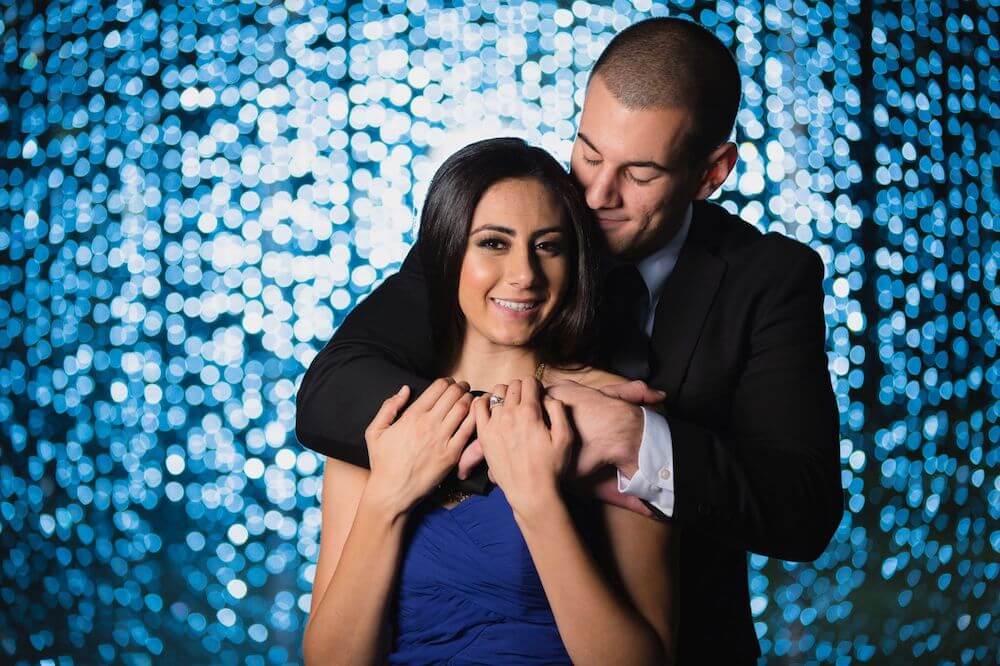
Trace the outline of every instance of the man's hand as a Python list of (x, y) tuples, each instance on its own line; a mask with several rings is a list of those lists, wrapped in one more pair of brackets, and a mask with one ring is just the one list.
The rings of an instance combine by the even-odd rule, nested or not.
[(611, 386), (601, 390), (588, 387), (573, 381), (562, 381), (548, 387), (548, 395), (564, 403), (567, 407), (581, 442), (576, 461), (576, 476), (584, 477), (608, 465), (616, 467), (630, 478), (638, 468), (638, 451), (643, 432), (644, 416), (639, 405), (620, 396), (642, 400), (662, 400), (663, 393), (651, 391), (644, 383), (636, 381)]
[[(610, 458), (620, 459), (623, 466), (619, 467), (625, 475), (631, 477), (637, 469), (638, 448), (641, 441), (643, 417), (637, 405), (657, 405), (666, 397), (663, 392), (649, 387), (644, 381), (637, 380), (606, 386), (598, 390), (569, 380), (552, 384), (546, 394), (566, 403), (583, 444), (576, 465), (576, 476), (585, 476), (605, 465), (619, 465)], [(481, 446), (475, 439), (464, 451), (458, 465), (458, 477), (464, 480), (484, 458)], [(497, 385), (492, 392), (503, 396), (507, 385)], [(610, 486), (619, 497), (628, 497), (617, 492), (617, 481)], [(636, 499), (645, 514), (650, 511)], [(605, 502), (614, 496), (608, 491)], [(609, 457), (608, 451), (619, 453)], [(583, 413), (594, 408), (597, 412)]]
[(650, 387), (643, 380), (635, 380), (606, 386), (599, 390), (607, 396), (627, 401), (637, 405), (659, 407), (666, 396), (664, 392)]

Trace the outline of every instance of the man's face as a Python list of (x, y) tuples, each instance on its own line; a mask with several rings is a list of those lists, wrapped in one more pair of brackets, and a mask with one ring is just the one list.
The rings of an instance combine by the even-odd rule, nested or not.
[(612, 253), (622, 259), (637, 260), (649, 255), (667, 243), (679, 229), (685, 212), (699, 184), (695, 165), (688, 164), (683, 154), (684, 141), (692, 125), (691, 111), (683, 108), (665, 108), (629, 109), (616, 99), (604, 83), (602, 76), (594, 75), (588, 86), (578, 133), (571, 156), (571, 172), (584, 189), (587, 203), (594, 212)]

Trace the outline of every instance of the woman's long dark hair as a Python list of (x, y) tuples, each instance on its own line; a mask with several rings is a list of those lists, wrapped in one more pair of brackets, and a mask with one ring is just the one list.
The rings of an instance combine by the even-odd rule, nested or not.
[(454, 361), (465, 330), (465, 320), (458, 302), (459, 279), (474, 211), (485, 192), (496, 183), (509, 179), (536, 179), (552, 193), (560, 207), (569, 232), (568, 257), (569, 270), (568, 285), (557, 308), (530, 342), (542, 362), (553, 365), (565, 365), (589, 361), (594, 344), (597, 301), (597, 259), (592, 214), (573, 179), (550, 154), (517, 138), (495, 138), (472, 143), (449, 157), (433, 176), (424, 204), (417, 243), (428, 286), (439, 370), (447, 370)]

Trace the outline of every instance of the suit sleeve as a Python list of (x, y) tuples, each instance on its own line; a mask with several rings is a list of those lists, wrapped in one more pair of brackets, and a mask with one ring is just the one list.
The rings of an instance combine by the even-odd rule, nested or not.
[(809, 251), (769, 289), (762, 299), (750, 333), (749, 354), (732, 399), (732, 422), (723, 434), (666, 413), (671, 430), (675, 476), (675, 501), (673, 518), (737, 549), (793, 561), (813, 561), (824, 551), (842, 517), (844, 505), (839, 452), (839, 417), (827, 367), (822, 283), (824, 266), (815, 252)]
[(329, 342), (310, 364), (297, 393), (296, 420), (296, 436), (303, 445), (323, 455), (367, 468), (369, 464), (364, 431), (384, 400), (405, 384), (410, 385), (412, 397), (420, 394), (429, 386), (434, 359), (428, 297), (418, 252), (415, 246), (407, 256), (399, 272), (389, 277), (373, 292), (353, 309)]

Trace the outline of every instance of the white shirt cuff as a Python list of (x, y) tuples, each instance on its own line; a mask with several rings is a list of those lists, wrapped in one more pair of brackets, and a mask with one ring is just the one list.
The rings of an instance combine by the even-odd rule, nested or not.
[(617, 470), (618, 491), (647, 501), (668, 517), (672, 516), (674, 505), (674, 478), (672, 450), (672, 437), (668, 423), (663, 416), (645, 407), (641, 407), (644, 415), (643, 434), (638, 453), (638, 470), (630, 479)]

